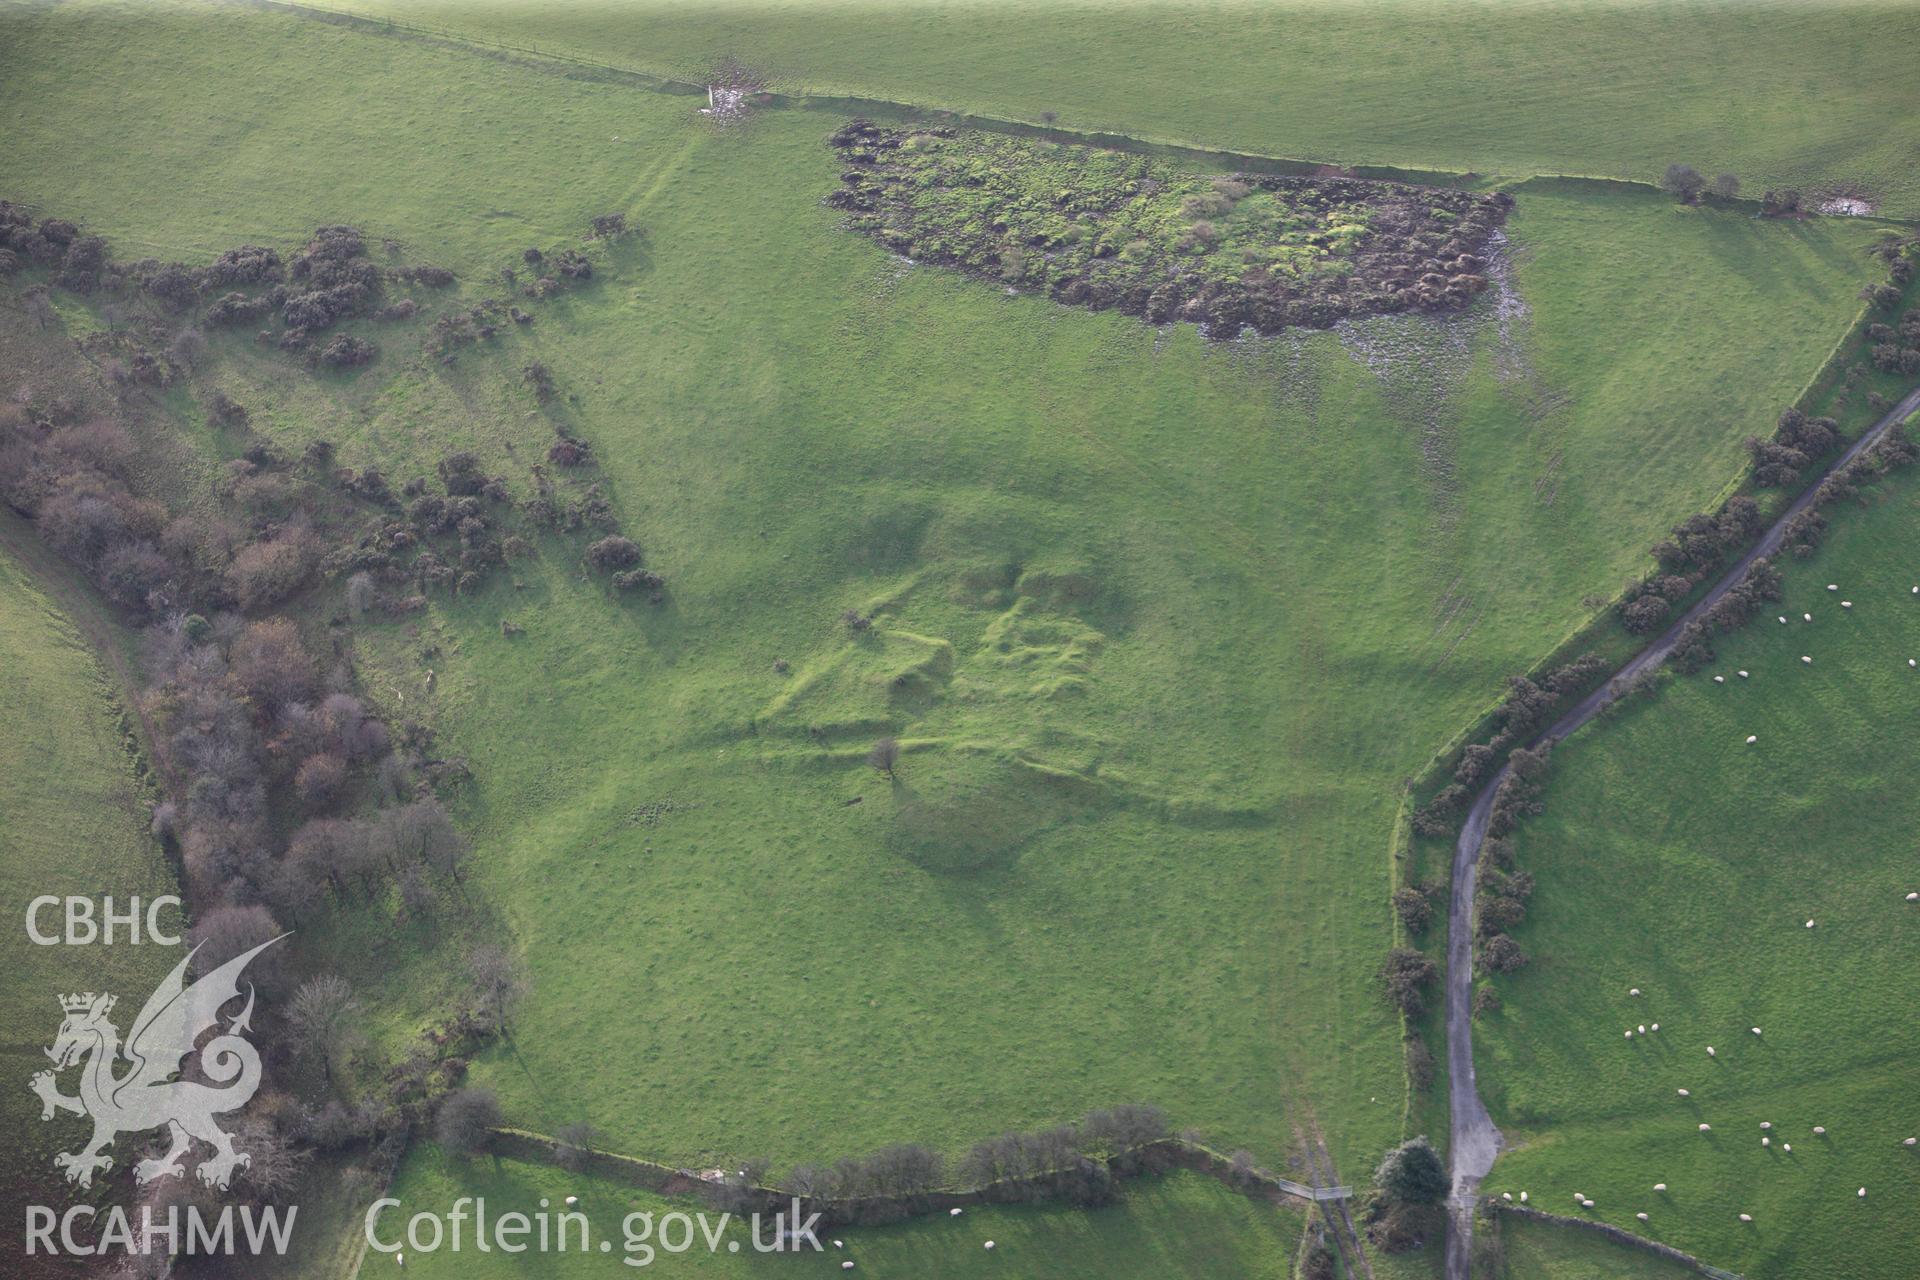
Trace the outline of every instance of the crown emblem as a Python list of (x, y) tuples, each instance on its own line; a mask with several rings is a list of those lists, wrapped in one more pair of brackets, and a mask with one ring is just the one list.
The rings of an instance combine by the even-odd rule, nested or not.
[[(79, 994), (64, 995), (59, 998), (63, 1011), (70, 1013), (86, 1012), (91, 1008), (95, 1000), (95, 993), (87, 992)], [(101, 1010), (103, 1014), (111, 1010), (115, 1002), (115, 996), (106, 996)]]

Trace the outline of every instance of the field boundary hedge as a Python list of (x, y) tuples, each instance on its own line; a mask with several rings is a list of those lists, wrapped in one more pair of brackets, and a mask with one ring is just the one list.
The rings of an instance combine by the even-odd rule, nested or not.
[[(801, 88), (788, 92), (763, 92), (753, 97), (760, 108), (812, 110), (898, 122), (925, 121), (1070, 145), (1081, 145), (1175, 159), (1205, 168), (1225, 168), (1287, 176), (1340, 176), (1434, 186), (1489, 186), (1491, 176), (1453, 170), (1425, 170), (1382, 165), (1343, 166), (1335, 162), (1209, 147), (1194, 142), (1104, 131), (1084, 131), (937, 106), (855, 96), (814, 93)], [(424, 39), (494, 57), (555, 62), (651, 90), (681, 96), (703, 96), (706, 85), (555, 51), (498, 41), (438, 27), (287, 0), (245, 0), (255, 8), (284, 12), (355, 29)], [(1651, 183), (1638, 183), (1639, 189), (1657, 190)]]
[(1676, 1263), (1713, 1280), (1744, 1280), (1743, 1276), (1716, 1267), (1671, 1246), (1635, 1234), (1610, 1224), (1554, 1214), (1484, 1198), (1481, 1205), (1496, 1214), (1507, 1214), (1556, 1226), (1578, 1228)]
[[(489, 1154), (599, 1175), (668, 1196), (697, 1195), (715, 1185), (693, 1171), (656, 1160), (590, 1148), (572, 1148), (555, 1137), (509, 1126), (493, 1127), (487, 1148)], [(1351, 1198), (1352, 1187), (1315, 1188), (1257, 1170), (1236, 1172), (1232, 1159), (1201, 1142), (1178, 1138), (1165, 1138), (1144, 1144), (1128, 1154), (1164, 1157), (1170, 1167), (1201, 1173), (1250, 1196), (1262, 1191), (1314, 1203)], [(1047, 1175), (1002, 1180), (969, 1187), (949, 1187), (898, 1196), (830, 1197), (803, 1195), (770, 1183), (752, 1185), (751, 1191), (780, 1199), (795, 1198), (826, 1211), (829, 1222), (836, 1220), (834, 1211), (856, 1207), (889, 1209), (902, 1218), (927, 1215), (956, 1208), (1016, 1202), (1017, 1198), (995, 1193), (1025, 1186)], [(1129, 1176), (1145, 1176), (1146, 1170)]]

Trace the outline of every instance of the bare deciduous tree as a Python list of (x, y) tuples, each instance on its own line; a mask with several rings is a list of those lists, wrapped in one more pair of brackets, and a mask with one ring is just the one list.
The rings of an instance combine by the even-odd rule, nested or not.
[(517, 961), (506, 948), (498, 944), (486, 943), (475, 947), (469, 957), (469, 970), (475, 985), (476, 993), (499, 1031), (504, 1034), (508, 1032), (508, 1017), (511, 1007), (529, 991), (529, 984)]
[(296, 1049), (317, 1058), (322, 1066), (325, 1079), (331, 1083), (334, 1060), (349, 1050), (360, 1034), (361, 1007), (349, 983), (337, 974), (323, 974), (307, 980), (297, 990), (289, 1008), (288, 1019)]
[(896, 778), (896, 769), (901, 753), (901, 747), (898, 739), (888, 736), (880, 739), (874, 744), (868, 755), (868, 763), (885, 774), (890, 781)]
[(463, 1088), (450, 1093), (442, 1100), (435, 1117), (434, 1132), (436, 1142), (458, 1157), (470, 1157), (485, 1148), (492, 1128), (500, 1124), (502, 1113), (496, 1095), (486, 1088)]

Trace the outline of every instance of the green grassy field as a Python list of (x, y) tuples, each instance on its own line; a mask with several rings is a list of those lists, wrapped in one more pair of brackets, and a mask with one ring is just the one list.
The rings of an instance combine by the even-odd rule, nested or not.
[[(674, 587), (668, 607), (635, 611), (602, 597), (551, 556), (506, 587), (439, 613), (436, 714), (477, 767), (483, 887), (512, 922), (535, 974), (517, 1067), (489, 1073), (531, 1122), (556, 1126), (585, 1112), (630, 1148), (677, 1154), (758, 1149), (787, 1160), (913, 1136), (948, 1145), (1124, 1097), (1149, 1098), (1223, 1139), (1275, 1153), (1291, 1142), (1290, 1096), (1311, 1101), (1348, 1164), (1369, 1160), (1400, 1127), (1397, 1031), (1370, 988), (1387, 937), (1385, 844), (1398, 782), (1513, 670), (1578, 623), (1582, 595), (1615, 586), (1657, 528), (1719, 489), (1745, 432), (1788, 395), (1852, 310), (1866, 228), (1827, 222), (1788, 227), (1574, 187), (1531, 184), (1511, 225), (1528, 321), (1399, 326), (1224, 348), (890, 262), (823, 211), (831, 118), (784, 112), (733, 138), (702, 131), (681, 100), (538, 75), (447, 51), (274, 16), (230, 14), (219, 24), (82, 7), (29, 18), (11, 85), (44, 126), (7, 144), (21, 195), (76, 211), (118, 242), (181, 254), (350, 218), (476, 280), (521, 244), (563, 242), (596, 209), (623, 208), (651, 239), (497, 356), (441, 371), (401, 345), (359, 379), (317, 382), (250, 348), (230, 350), (217, 378), (289, 444), (325, 434), (349, 461), (407, 469), (469, 444), (517, 473), (544, 432), (510, 375), (531, 354), (553, 366), (635, 532)], [(110, 58), (166, 148), (127, 148), (78, 69)], [(397, 630), (365, 642), (416, 707), (424, 660)], [(859, 763), (871, 738), (891, 729), (910, 743), (898, 788)], [(836, 619), (845, 607), (880, 608), (874, 633), (852, 642)], [(60, 159), (77, 147), (126, 160), (77, 169)], [(667, 799), (680, 807), (651, 828), (632, 815)], [(345, 116), (355, 128), (317, 134), (304, 121)]]
[[(913, 1139), (944, 1147), (1134, 1099), (1281, 1167), (1301, 1125), (1320, 1125), (1351, 1182), (1403, 1131), (1400, 1031), (1371, 978), (1389, 939), (1390, 840), (1400, 785), (1445, 740), (1632, 573), (1664, 526), (1706, 503), (1742, 465), (1739, 443), (1791, 397), (1853, 315), (1871, 229), (1835, 220), (1786, 225), (1569, 183), (1524, 183), (1509, 228), (1518, 296), (1457, 321), (1399, 320), (1228, 346), (902, 264), (835, 225), (830, 114), (781, 111), (728, 136), (700, 127), (686, 100), (546, 74), (437, 47), (262, 12), (81, 5), (0, 16), (0, 107), (35, 124), (0, 141), (10, 194), (83, 219), (126, 255), (205, 256), (243, 241), (293, 243), (319, 223), (349, 221), (461, 273), (469, 303), (524, 246), (576, 243), (590, 214), (620, 210), (650, 235), (610, 252), (593, 284), (540, 309), (535, 325), (447, 368), (418, 353), (419, 330), (360, 325), (385, 351), (368, 371), (315, 378), (241, 339), (219, 339), (211, 378), (289, 447), (327, 437), (344, 463), (407, 477), (463, 447), (522, 482), (551, 429), (515, 376), (529, 358), (553, 368), (566, 417), (594, 444), (624, 523), (671, 585), (659, 609), (609, 599), (559, 542), (475, 598), (438, 602), (418, 633), (372, 625), (356, 638), (372, 692), (392, 714), (430, 717), (478, 777), (460, 815), (479, 841), (475, 887), (508, 924), (535, 983), (508, 1052), (476, 1064), (519, 1122), (548, 1131), (588, 1118), (620, 1149), (675, 1160), (766, 1154), (782, 1165)], [(431, 1017), (444, 991), (407, 963), (415, 938), (347, 935), (339, 952), (398, 1035)], [(908, 744), (893, 785), (862, 762), (882, 732)], [(874, 612), (871, 632), (849, 635), (845, 609)]]
[(1905, 216), (1920, 212), (1914, 139), (1895, 125), (1920, 109), (1902, 54), (1920, 34), (1915, 11), (1899, 4), (1613, 3), (1601, 0), (1439, 4), (1302, 2), (1048, 5), (1043, 9), (977, 1), (903, 6), (763, 1), (466, 5), (461, 1), (327, 0), (325, 6), (438, 26), (477, 36), (696, 80), (726, 54), (767, 69), (776, 89), (873, 97), (1034, 120), (1052, 111), (1064, 127), (1109, 130), (1315, 160), (1508, 174), (1568, 173), (1656, 180), (1670, 162), (1736, 173), (1756, 196), (1763, 186), (1857, 184)]
[[(701, 1212), (697, 1199), (663, 1197), (624, 1185), (516, 1161), (455, 1163), (433, 1148), (415, 1152), (388, 1193), (403, 1205), (386, 1213), (376, 1228), (383, 1243), (402, 1240), (408, 1216), (424, 1211), (444, 1215), (460, 1197), (485, 1197), (489, 1213), (537, 1212), (543, 1197), (557, 1214), (570, 1193), (591, 1225), (590, 1249), (566, 1254), (483, 1255), (472, 1249), (408, 1254), (404, 1273), (489, 1280), (504, 1276), (583, 1277), (637, 1274), (728, 1276), (841, 1274), (841, 1262), (852, 1259), (860, 1275), (914, 1277), (1111, 1275), (1222, 1276), (1287, 1280), (1306, 1223), (1302, 1206), (1252, 1201), (1198, 1174), (1183, 1173), (1131, 1183), (1121, 1204), (1099, 1211), (993, 1206), (884, 1228), (835, 1228), (821, 1232), (823, 1251), (762, 1255), (752, 1250), (749, 1225), (735, 1219), (721, 1232), (718, 1212), (708, 1216), (719, 1247), (711, 1253), (697, 1227), (691, 1249), (670, 1253), (659, 1241), (679, 1246), (679, 1226), (660, 1227), (669, 1215)], [(361, 1275), (402, 1274), (389, 1256), (371, 1250)], [(760, 1238), (771, 1241), (775, 1229), (769, 1222)], [(606, 1254), (598, 1250), (603, 1238), (613, 1246)]]
[[(1769, 616), (1724, 642), (1710, 674), (1684, 679), (1557, 751), (1545, 814), (1518, 833), (1517, 856), (1540, 882), (1519, 939), (1535, 962), (1503, 985), (1505, 1008), (1477, 1031), (1481, 1084), (1496, 1119), (1518, 1143), (1486, 1184), (1494, 1192), (1528, 1190), (1535, 1204), (1566, 1213), (1575, 1189), (1596, 1200), (1595, 1216), (1633, 1229), (1635, 1212), (1650, 1213), (1648, 1234), (1751, 1277), (1821, 1274), (1850, 1278), (1897, 1274), (1917, 1243), (1909, 1206), (1920, 1189), (1920, 1155), (1900, 1143), (1920, 1130), (1910, 1075), (1916, 1035), (1906, 1012), (1906, 980), (1920, 956), (1920, 915), (1903, 895), (1920, 888), (1902, 835), (1914, 820), (1909, 722), (1920, 638), (1912, 556), (1920, 510), (1904, 475), (1881, 487), (1867, 510), (1842, 507), (1817, 558), (1788, 568), (1784, 626)], [(1625, 1029), (1658, 1020), (1659, 1034), (1627, 1039)]]
[(1503, 1267), (1497, 1274), (1504, 1280), (1674, 1280), (1695, 1274), (1691, 1269), (1577, 1230), (1516, 1218), (1502, 1220), (1499, 1233)]
[[(40, 1101), (25, 1088), (28, 1077), (49, 1065), (40, 1050), (52, 1044), (62, 1016), (56, 997), (74, 991), (111, 991), (135, 1010), (180, 952), (155, 946), (99, 945), (76, 947), (34, 945), (25, 930), (28, 904), (42, 895), (113, 896), (120, 911), (136, 893), (144, 900), (176, 892), (166, 865), (145, 830), (145, 792), (135, 773), (111, 684), (73, 625), (33, 583), (0, 541), (0, 651), (8, 656), (0, 672), (0, 767), (0, 906), (8, 923), (0, 933), (0, 960), (9, 976), (0, 999), (9, 1087), (0, 1091), (0, 1206), (16, 1222), (24, 1203), (46, 1203), (44, 1188), (60, 1179), (51, 1158), (86, 1137), (84, 1122), (68, 1117), (42, 1124)], [(57, 907), (39, 916), (41, 932), (62, 933)], [(158, 918), (164, 929), (179, 931), (180, 912), (164, 910)], [(16, 521), (0, 534), (20, 532)]]

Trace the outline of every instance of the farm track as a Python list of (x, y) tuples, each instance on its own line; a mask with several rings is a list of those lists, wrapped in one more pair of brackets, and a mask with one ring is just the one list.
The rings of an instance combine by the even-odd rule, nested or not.
[[(1471, 1023), (1472, 961), (1472, 912), (1477, 865), (1495, 794), (1511, 772), (1511, 764), (1503, 764), (1476, 795), (1458, 836), (1451, 868), (1445, 996), (1451, 1125), (1449, 1157), (1453, 1186), (1449, 1199), (1445, 1268), (1446, 1280), (1468, 1280), (1473, 1216), (1478, 1186), (1500, 1150), (1501, 1137), (1479, 1095), (1474, 1076)], [(1581, 728), (1667, 659), (1685, 630), (1742, 581), (1755, 561), (1776, 554), (1793, 519), (1814, 505), (1825, 480), (1863, 454), (1904, 418), (1920, 408), (1920, 387), (1914, 388), (1858, 438), (1784, 509), (1754, 545), (1735, 562), (1704, 596), (1602, 684), (1528, 744), (1531, 748), (1558, 743)]]

